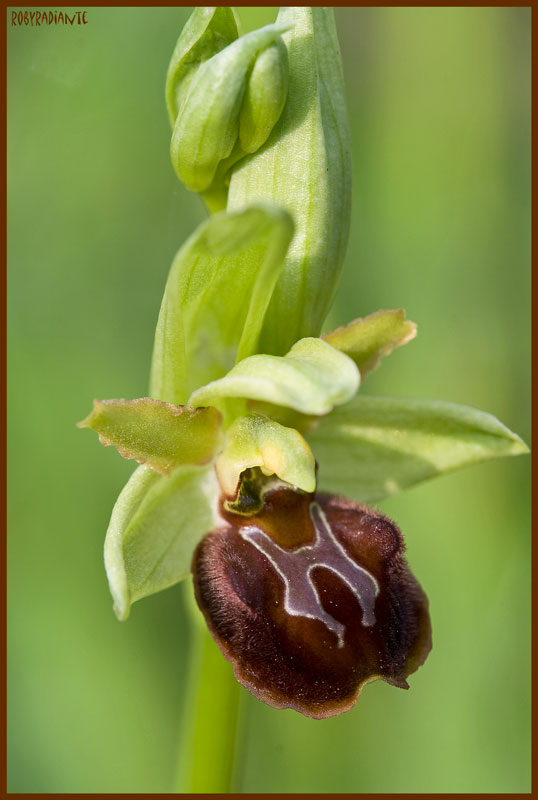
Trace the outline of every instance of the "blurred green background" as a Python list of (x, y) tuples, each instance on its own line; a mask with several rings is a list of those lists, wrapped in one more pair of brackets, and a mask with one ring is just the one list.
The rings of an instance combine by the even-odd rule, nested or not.
[[(102, 546), (111, 508), (133, 466), (74, 424), (88, 413), (93, 398), (145, 396), (153, 334), (166, 275), (174, 253), (204, 215), (201, 202), (178, 183), (168, 159), (169, 127), (163, 97), (167, 64), (189, 8), (89, 8), (86, 27), (19, 28), (8, 25), (9, 505), (9, 792), (135, 793), (172, 791), (180, 716), (185, 701), (188, 641), (178, 586), (136, 605), (127, 624), (114, 620), (102, 560)], [(337, 8), (353, 143), (354, 183), (352, 227), (345, 272), (328, 327), (381, 308), (403, 307), (419, 327), (418, 339), (394, 355), (364, 384), (363, 392), (448, 399), (488, 410), (529, 441), (530, 304), (529, 185), (530, 8)], [(247, 736), (241, 792), (530, 792), (530, 591), (529, 456), (482, 465), (413, 489), (381, 505), (406, 533), (409, 561), (430, 597), (435, 649), (404, 692), (379, 682), (366, 688), (355, 709), (340, 717), (318, 722), (269, 708), (247, 695)], [(275, 8), (246, 8), (239, 11), (246, 29), (274, 20)]]

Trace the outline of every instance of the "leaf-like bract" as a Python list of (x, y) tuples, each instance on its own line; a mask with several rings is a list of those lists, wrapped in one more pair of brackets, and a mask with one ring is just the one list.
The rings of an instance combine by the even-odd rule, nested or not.
[(258, 204), (238, 212), (216, 214), (200, 226), (179, 251), (171, 267), (162, 303), (156, 331), (152, 365), (151, 397), (183, 406), (193, 390), (226, 374), (235, 362), (255, 352), (263, 319), (293, 231), (291, 219), (288, 213), (270, 204)]
[(306, 337), (319, 336), (324, 319), (332, 301), (340, 274), (348, 238), (351, 201), (351, 161), (344, 86), (338, 42), (331, 8), (282, 7), (276, 21), (290, 28), (281, 36), (288, 50), (289, 75), (287, 100), (281, 115), (265, 145), (254, 155), (243, 160), (232, 170), (227, 209), (244, 207), (250, 202), (269, 199), (291, 212), (296, 232), (285, 259), (285, 264), (270, 303), (260, 339), (260, 352), (283, 356), (296, 340)]

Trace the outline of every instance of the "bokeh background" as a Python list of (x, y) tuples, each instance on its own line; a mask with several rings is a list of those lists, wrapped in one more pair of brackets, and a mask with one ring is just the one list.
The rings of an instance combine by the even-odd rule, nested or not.
[[(176, 766), (180, 715), (185, 702), (189, 644), (178, 586), (136, 605), (128, 622), (120, 625), (113, 616), (102, 560), (102, 546), (111, 508), (133, 466), (74, 424), (88, 413), (93, 398), (145, 396), (154, 328), (167, 272), (175, 251), (204, 216), (203, 204), (179, 184), (168, 161), (169, 127), (162, 94), (168, 61), (189, 8), (89, 8), (86, 27), (11, 28), (8, 8), (9, 508), (9, 792), (137, 793), (171, 791)], [(419, 338), (386, 361), (361, 392), (447, 399), (488, 410), (530, 441), (529, 93), (530, 8), (337, 8), (353, 143), (354, 205), (346, 269), (328, 327), (381, 308), (403, 307), (419, 327)], [(409, 562), (430, 596), (435, 649), (404, 692), (380, 682), (367, 686), (355, 709), (340, 717), (318, 722), (271, 709), (245, 694), (248, 732), (238, 789), (247, 792), (528, 792), (530, 788), (529, 456), (481, 465), (418, 487), (381, 505), (406, 533)], [(274, 20), (276, 8), (240, 9), (246, 30)]]

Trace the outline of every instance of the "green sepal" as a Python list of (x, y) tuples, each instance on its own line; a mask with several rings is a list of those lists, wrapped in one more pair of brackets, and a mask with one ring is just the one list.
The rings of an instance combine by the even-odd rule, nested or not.
[(392, 350), (407, 343), (416, 336), (416, 324), (406, 319), (404, 309), (380, 310), (369, 315), (364, 318), (358, 318), (347, 324), (325, 334), (321, 337), (334, 347), (343, 352), (355, 361), (361, 373), (361, 378), (378, 366), (382, 357), (390, 354)]
[(236, 361), (256, 352), (260, 327), (294, 229), (288, 213), (270, 204), (259, 204), (230, 214), (223, 212), (215, 215), (202, 224), (179, 251), (172, 265), (166, 286), (156, 330), (153, 355), (150, 393), (152, 397), (176, 404), (185, 404), (194, 389), (226, 374)]
[(77, 425), (82, 428), (86, 427), (98, 432), (100, 443), (106, 446), (113, 445), (123, 457), (144, 463), (161, 474), (168, 475), (179, 466), (191, 464), (205, 464), (212, 460), (220, 444), (221, 413), (213, 407), (195, 409), (184, 406), (178, 406), (148, 398), (141, 398), (133, 400), (94, 400), (93, 410), (87, 418)]
[(240, 362), (223, 378), (200, 388), (191, 395), (189, 405), (217, 405), (222, 398), (237, 397), (263, 401), (292, 408), (304, 414), (326, 415), (335, 405), (347, 402), (357, 391), (360, 381), (359, 371), (352, 360), (322, 340), (314, 338), (305, 338), (296, 343), (286, 356), (255, 355)]
[(317, 429), (306, 436), (319, 465), (318, 486), (320, 490), (347, 496), (360, 502), (377, 501), (427, 479), (475, 463), (498, 457), (529, 452), (525, 443), (491, 414), (465, 406), (434, 400), (360, 396), (335, 410), (331, 415), (321, 420)]
[(309, 446), (301, 435), (295, 429), (282, 426), (270, 419), (254, 415), (247, 415), (236, 420), (227, 431), (225, 445), (222, 453), (217, 457), (216, 466), (217, 476), (225, 494), (235, 495), (241, 474), (247, 469), (259, 466), (264, 475), (276, 475), (287, 483), (306, 492), (314, 492), (316, 484), (315, 461)]
[(233, 9), (228, 7), (199, 7), (194, 9), (183, 29), (175, 47), (168, 70), (165, 91), (166, 103), (170, 121), (173, 126), (193, 78), (201, 64), (225, 48), (239, 36), (238, 23)]
[(189, 575), (193, 552), (200, 539), (216, 525), (215, 508), (219, 490), (213, 466), (200, 467), (192, 466), (180, 467), (169, 477), (161, 476), (146, 466), (140, 466), (135, 471), (121, 493), (114, 507), (104, 546), (105, 565), (116, 615), (120, 621), (127, 618), (133, 602), (174, 585)]
[[(192, 79), (188, 94), (180, 108), (174, 126), (170, 149), (172, 163), (179, 177), (188, 189), (202, 193), (210, 190), (219, 166), (224, 160), (231, 156), (239, 137), (241, 111), (249, 74), (259, 53), (279, 39), (281, 33), (285, 30), (285, 26), (273, 24), (244, 35), (201, 65)], [(285, 100), (287, 88), (287, 70), (283, 67), (277, 74), (285, 80), (271, 80), (265, 88), (270, 95), (276, 90), (278, 94), (276, 105), (270, 101), (268, 109), (278, 109), (278, 115), (265, 114), (263, 120), (272, 121), (267, 130), (267, 136), (277, 120)], [(277, 59), (287, 59), (287, 52), (284, 46), (274, 51)], [(259, 138), (261, 127), (256, 116), (256, 138)], [(275, 71), (271, 68), (268, 73), (264, 68), (263, 74), (271, 78)], [(233, 156), (233, 162), (243, 156), (245, 152), (239, 152)], [(220, 173), (219, 183), (226, 178)]]
[(332, 8), (289, 7), (281, 8), (276, 22), (290, 27), (282, 39), (288, 50), (289, 75), (287, 100), (284, 109), (267, 142), (258, 152), (235, 165), (232, 171), (228, 196), (228, 210), (243, 207), (251, 202), (269, 199), (290, 211), (296, 230), (266, 316), (260, 340), (260, 352), (284, 356), (294, 342), (304, 337), (319, 336), (324, 319), (333, 299), (343, 263), (348, 236), (351, 204), (351, 155), (342, 68)]

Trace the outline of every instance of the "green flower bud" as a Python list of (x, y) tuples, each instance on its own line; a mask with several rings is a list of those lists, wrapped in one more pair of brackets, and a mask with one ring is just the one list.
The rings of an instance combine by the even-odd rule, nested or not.
[(287, 87), (287, 52), (279, 37), (287, 26), (269, 25), (240, 38), (202, 64), (193, 77), (186, 96), (178, 111), (171, 142), (171, 159), (178, 176), (190, 190), (202, 193), (211, 211), (225, 207), (227, 194), (227, 172), (232, 165), (266, 140), (279, 117), (285, 102)]
[(168, 70), (165, 93), (167, 107), (172, 128), (175, 122), (180, 108), (187, 95), (190, 84), (201, 64), (206, 61), (238, 38), (238, 23), (232, 8), (225, 7), (199, 7), (194, 10), (182, 31), (173, 53)]
[(240, 143), (242, 150), (246, 153), (254, 153), (265, 143), (282, 112), (287, 97), (288, 69), (287, 49), (279, 37), (275, 42), (260, 53), (255, 62), (247, 84), (244, 100), (240, 115)]

